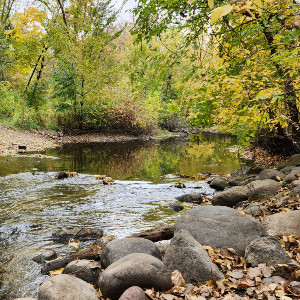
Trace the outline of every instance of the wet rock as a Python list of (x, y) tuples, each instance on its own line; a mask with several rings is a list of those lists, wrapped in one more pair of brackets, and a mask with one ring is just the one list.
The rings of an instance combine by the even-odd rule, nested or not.
[(243, 186), (237, 186), (228, 189), (222, 192), (218, 193), (214, 195), (211, 201), (213, 205), (226, 206), (232, 207), (233, 206), (242, 201), (244, 201), (248, 199), (249, 191), (247, 187)]
[(285, 177), (285, 174), (279, 171), (272, 169), (266, 169), (262, 171), (259, 175), (259, 180), (271, 179), (276, 180), (277, 180), (278, 177), (282, 179)]
[(32, 260), (38, 263), (44, 264), (43, 263), (46, 261), (52, 260), (57, 258), (57, 253), (53, 250), (49, 250), (33, 258)]
[(271, 215), (263, 219), (262, 223), (265, 228), (270, 235), (291, 235), (300, 236), (300, 210), (296, 210), (294, 211), (282, 212)]
[(149, 300), (149, 299), (146, 295), (144, 291), (144, 290), (137, 286), (133, 286), (129, 288), (120, 296), (119, 300)]
[(70, 262), (65, 268), (62, 274), (67, 274), (75, 276), (87, 282), (92, 284), (96, 284), (98, 278), (101, 270), (101, 267), (99, 262), (87, 260), (77, 260)]
[(169, 290), (172, 286), (171, 277), (171, 272), (166, 267), (162, 261), (157, 258), (145, 253), (134, 253), (126, 256), (115, 262), (105, 269), (99, 278), (98, 285), (104, 297), (114, 300), (119, 298), (125, 290), (132, 286), (138, 286), (142, 288), (153, 288), (157, 291)]
[(18, 145), (18, 150), (26, 150), (27, 148), (27, 146), (25, 145)]
[(257, 180), (250, 183), (245, 186), (248, 188), (249, 192), (249, 199), (253, 200), (257, 200), (266, 199), (274, 195), (280, 190), (281, 186), (278, 182), (270, 179), (265, 179), (267, 180)]
[(294, 170), (286, 176), (284, 180), (285, 183), (289, 184), (294, 181), (300, 179), (300, 170)]
[(201, 245), (208, 245), (214, 248), (218, 248), (229, 247), (234, 248), (237, 253), (242, 256), (248, 244), (252, 241), (262, 236), (267, 236), (267, 233), (261, 224), (253, 218), (239, 214), (235, 209), (222, 206), (200, 206), (185, 213), (179, 218), (175, 225), (175, 233), (178, 233), (182, 229), (186, 229)]
[(169, 208), (176, 212), (178, 212), (184, 209), (185, 208), (181, 205), (177, 204), (173, 204), (169, 206)]
[(228, 185), (228, 184), (225, 178), (223, 177), (218, 177), (214, 178), (210, 184), (209, 184), (211, 188), (213, 188), (217, 190), (224, 190)]
[(255, 267), (261, 263), (265, 263), (269, 266), (274, 266), (278, 264), (287, 264), (292, 262), (292, 261), (285, 251), (281, 246), (278, 240), (272, 237), (261, 237), (251, 242), (247, 247), (245, 251), (245, 258), (248, 263)]
[(294, 197), (300, 194), (300, 185), (295, 187), (291, 190), (290, 195), (292, 197)]
[(182, 202), (188, 202), (200, 204), (203, 202), (203, 198), (201, 194), (199, 193), (193, 193), (189, 194), (186, 194), (175, 198), (179, 201)]
[(167, 250), (163, 261), (169, 270), (173, 271), (178, 270), (182, 273), (184, 280), (188, 283), (195, 281), (205, 282), (209, 280), (219, 280), (224, 278), (224, 276), (220, 271), (217, 266), (213, 263), (206, 250), (202, 246), (202, 245), (195, 240), (187, 230), (182, 230), (178, 232), (172, 240)]
[(52, 233), (52, 237), (55, 242), (59, 242), (61, 243), (70, 241), (72, 239), (80, 240), (81, 241), (92, 240), (97, 239), (103, 236), (103, 230), (99, 229), (77, 228), (73, 229), (69, 229), (57, 230)]
[(96, 289), (86, 282), (74, 276), (69, 275), (65, 274), (62, 274), (51, 277), (47, 279), (42, 283), (38, 292), (38, 300), (62, 300), (60, 299), (69, 300), (99, 300), (99, 298)]
[(68, 178), (68, 174), (67, 176), (66, 172), (62, 171), (58, 173), (55, 175), (56, 180), (57, 179), (63, 179)]
[(141, 238), (124, 238), (122, 239), (116, 239), (108, 243), (104, 248), (100, 256), (101, 263), (104, 268), (107, 268), (111, 264), (129, 254), (136, 253), (146, 253), (155, 257), (161, 260), (162, 258), (159, 250), (155, 243), (149, 240)]

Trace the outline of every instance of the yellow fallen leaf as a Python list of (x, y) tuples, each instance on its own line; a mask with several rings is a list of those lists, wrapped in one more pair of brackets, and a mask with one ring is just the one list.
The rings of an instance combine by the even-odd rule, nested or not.
[(57, 270), (51, 271), (49, 271), (50, 275), (53, 276), (62, 274), (62, 273), (64, 270), (64, 268), (62, 268)]

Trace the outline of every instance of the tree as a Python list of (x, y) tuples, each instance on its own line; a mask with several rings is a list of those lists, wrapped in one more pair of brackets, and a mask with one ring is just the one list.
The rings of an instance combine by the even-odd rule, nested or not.
[[(267, 133), (268, 139), (277, 144), (294, 149), (300, 149), (299, 110), (299, 42), (300, 28), (299, 3), (292, 0), (267, 1), (257, 0), (218, 1), (208, 0), (188, 1), (140, 0), (135, 11), (137, 18), (136, 26), (134, 31), (140, 39), (144, 36), (149, 42), (152, 36), (159, 36), (171, 26), (176, 26), (183, 31), (185, 38), (185, 48), (192, 47), (207, 54), (192, 62), (199, 70), (194, 74), (202, 80), (198, 91), (201, 96), (193, 105), (205, 110), (209, 103), (213, 103), (213, 113), (218, 122), (224, 125), (234, 133), (245, 136), (242, 131), (247, 131), (247, 139), (261, 128)], [(201, 112), (197, 114), (195, 123), (201, 124), (206, 122)], [(201, 46), (198, 39), (205, 36), (205, 41)], [(270, 139), (270, 132), (275, 135)]]

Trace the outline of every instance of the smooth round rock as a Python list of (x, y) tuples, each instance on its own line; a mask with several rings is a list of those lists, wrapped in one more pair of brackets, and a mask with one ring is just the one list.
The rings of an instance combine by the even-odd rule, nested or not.
[(178, 233), (182, 228), (190, 232), (190, 233), (200, 244), (209, 246), (220, 249), (224, 247), (229, 248), (234, 248), (237, 253), (242, 256), (248, 244), (252, 241), (262, 236), (267, 236), (267, 232), (260, 223), (253, 218), (248, 216), (239, 214), (236, 210), (228, 207), (218, 206), (201, 206), (194, 209), (190, 210), (179, 218), (175, 225), (175, 234)]
[(155, 257), (161, 260), (162, 259), (161, 254), (158, 248), (155, 243), (149, 240), (142, 238), (125, 238), (121, 239), (116, 239), (108, 243), (104, 248), (100, 256), (101, 263), (104, 268), (107, 268), (111, 264), (129, 254), (134, 253), (146, 253)]
[(157, 258), (145, 253), (134, 253), (126, 256), (113, 263), (103, 271), (99, 278), (98, 285), (104, 297), (114, 300), (119, 298), (125, 290), (132, 286), (138, 286), (142, 288), (154, 288), (155, 291), (160, 291), (169, 290), (172, 286), (171, 273), (162, 261)]
[(42, 283), (38, 292), (38, 300), (95, 300), (99, 300), (98, 294), (96, 290), (93, 286), (82, 280), (74, 276), (69, 275), (65, 274), (62, 274), (51, 277), (47, 279)]

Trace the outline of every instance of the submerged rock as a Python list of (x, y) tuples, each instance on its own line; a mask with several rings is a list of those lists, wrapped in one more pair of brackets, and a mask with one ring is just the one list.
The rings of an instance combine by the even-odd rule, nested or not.
[(206, 250), (196, 240), (187, 230), (182, 230), (178, 232), (172, 240), (166, 252), (163, 260), (168, 269), (172, 271), (178, 270), (182, 273), (184, 280), (188, 283), (195, 281), (205, 282), (209, 280), (219, 280), (224, 278), (224, 276), (220, 271), (217, 266), (213, 263)]
[(201, 245), (208, 245), (214, 248), (220, 248), (226, 247), (234, 248), (239, 255), (243, 256), (246, 248), (251, 241), (263, 236), (267, 236), (267, 233), (261, 224), (253, 218), (239, 214), (235, 209), (222, 206), (201, 206), (187, 212), (179, 218), (175, 225), (175, 234), (179, 232), (182, 229), (186, 229)]
[(181, 205), (177, 204), (173, 204), (169, 206), (169, 208), (176, 212), (178, 212), (184, 209), (185, 208)]
[(34, 257), (32, 260), (38, 263), (44, 264), (43, 263), (46, 261), (53, 260), (51, 259), (56, 259), (57, 257), (57, 253), (53, 250), (49, 250), (39, 255)]
[(98, 285), (104, 297), (114, 300), (119, 298), (125, 290), (133, 286), (138, 286), (142, 288), (153, 288), (157, 291), (169, 290), (172, 286), (171, 277), (171, 272), (168, 270), (163, 262), (157, 258), (145, 253), (134, 253), (128, 255), (113, 263), (100, 275)]
[(70, 241), (72, 239), (76, 239), (81, 241), (92, 240), (97, 239), (103, 236), (103, 230), (99, 229), (77, 228), (73, 229), (69, 229), (57, 230), (52, 233), (52, 237), (54, 241), (59, 242), (61, 243)]

